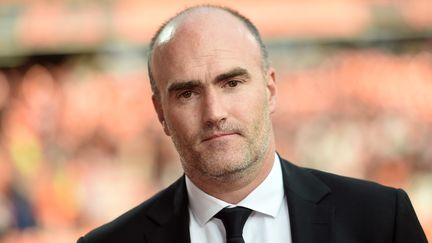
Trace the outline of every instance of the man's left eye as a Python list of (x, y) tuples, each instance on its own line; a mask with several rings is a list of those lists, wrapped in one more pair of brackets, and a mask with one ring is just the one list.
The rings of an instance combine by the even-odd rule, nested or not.
[(236, 80), (231, 80), (227, 82), (227, 85), (230, 87), (236, 87), (240, 81)]

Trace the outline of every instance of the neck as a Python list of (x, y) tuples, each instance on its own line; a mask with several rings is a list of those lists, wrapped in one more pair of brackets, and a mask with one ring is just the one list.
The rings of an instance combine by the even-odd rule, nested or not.
[(196, 178), (190, 178), (193, 183), (202, 190), (208, 194), (221, 200), (231, 204), (237, 204), (245, 198), (256, 188), (263, 182), (270, 172), (273, 166), (275, 153), (274, 146), (270, 146), (271, 148), (266, 153), (262, 159), (262, 161), (256, 163), (256, 166), (251, 167), (250, 169), (241, 175), (230, 178), (219, 179), (209, 178), (202, 179)]

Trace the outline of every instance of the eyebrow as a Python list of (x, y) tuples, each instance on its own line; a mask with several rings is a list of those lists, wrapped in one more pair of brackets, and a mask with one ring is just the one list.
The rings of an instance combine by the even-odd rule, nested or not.
[(237, 67), (225, 73), (220, 74), (217, 76), (216, 77), (214, 81), (217, 82), (218, 82), (236, 77), (240, 76), (244, 76), (246, 78), (250, 78), (250, 74), (249, 73), (246, 69), (238, 67)]
[(188, 81), (183, 81), (175, 82), (169, 85), (168, 89), (168, 93), (172, 93), (183, 90), (193, 89), (202, 85), (200, 81), (198, 80), (192, 80)]
[[(202, 86), (202, 82), (199, 80), (192, 80), (188, 81), (180, 81), (174, 82), (168, 86), (168, 93), (174, 93), (179, 91), (186, 90), (194, 89), (200, 86)], [(246, 69), (238, 67), (236, 67), (227, 72), (217, 75), (215, 79), (214, 80), (216, 83), (229, 79), (240, 76), (244, 76), (246, 78), (250, 78), (250, 74), (249, 73)]]

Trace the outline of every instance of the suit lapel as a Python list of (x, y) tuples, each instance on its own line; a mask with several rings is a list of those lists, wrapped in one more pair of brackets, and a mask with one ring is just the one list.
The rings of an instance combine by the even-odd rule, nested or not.
[(154, 206), (148, 213), (148, 215), (155, 223), (160, 226), (146, 236), (146, 242), (153, 243), (167, 242), (190, 243), (189, 226), (189, 219), (188, 202), (185, 182), (184, 175), (167, 190), (172, 190), (172, 193), (167, 193), (167, 197), (159, 203)]
[(292, 242), (295, 243), (331, 243), (332, 222), (334, 214), (334, 210), (329, 200), (327, 200), (331, 190), (317, 178), (307, 170), (298, 167), (282, 159), (281, 160), (285, 192), (288, 204), (291, 228)]

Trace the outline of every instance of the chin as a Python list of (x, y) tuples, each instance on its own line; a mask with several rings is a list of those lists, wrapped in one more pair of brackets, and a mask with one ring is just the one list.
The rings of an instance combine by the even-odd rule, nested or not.
[(233, 176), (242, 174), (250, 168), (254, 164), (254, 160), (253, 160), (243, 152), (225, 151), (221, 151), (217, 153), (208, 154), (204, 156), (199, 164), (200, 170), (203, 174), (218, 178), (218, 177), (223, 178), (229, 176)]

